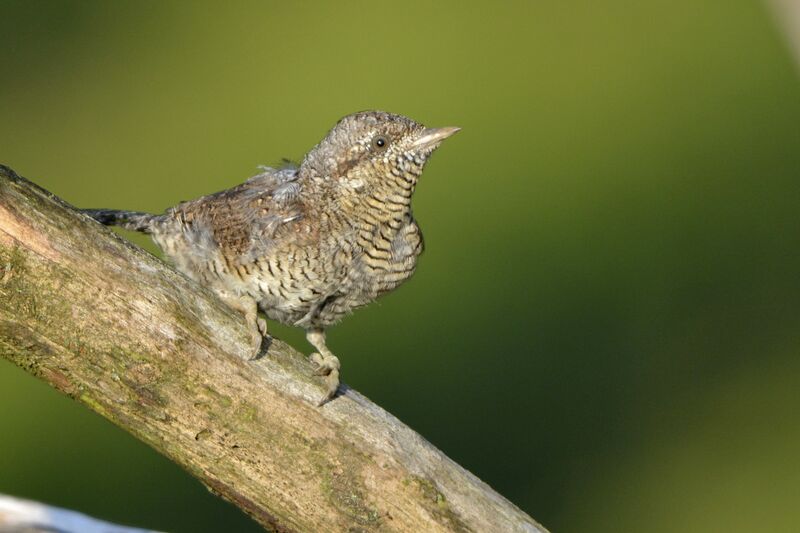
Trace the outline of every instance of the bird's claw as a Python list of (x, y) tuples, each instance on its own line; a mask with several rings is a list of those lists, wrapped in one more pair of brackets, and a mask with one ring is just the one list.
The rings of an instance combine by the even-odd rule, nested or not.
[(318, 401), (317, 406), (321, 406), (333, 399), (337, 392), (340, 384), (339, 373), (339, 369), (332, 369), (325, 378), (326, 391), (322, 398)]
[(251, 354), (248, 360), (254, 360), (259, 358), (261, 351), (262, 344), (264, 337), (258, 332), (254, 332), (251, 343)]
[(321, 406), (333, 398), (337, 392), (340, 382), (339, 374), (340, 366), (339, 359), (331, 355), (325, 357), (319, 353), (315, 352), (309, 356), (309, 360), (317, 367), (314, 370), (314, 375), (325, 377), (326, 392), (317, 404), (317, 406)]
[(266, 320), (259, 318), (256, 321), (255, 328), (252, 329), (251, 352), (250, 360), (258, 359), (262, 352), (262, 349), (265, 339), (269, 339)]

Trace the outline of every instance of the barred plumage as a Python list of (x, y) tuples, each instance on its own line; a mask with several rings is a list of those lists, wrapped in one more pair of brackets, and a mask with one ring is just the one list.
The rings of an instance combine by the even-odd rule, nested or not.
[(99, 222), (148, 233), (180, 271), (214, 290), (225, 302), (245, 315), (253, 333), (253, 354), (258, 355), (267, 324), (257, 316), (258, 308), (269, 318), (306, 329), (308, 341), (319, 351), (310, 356), (326, 379), (327, 391), (322, 404), (335, 394), (339, 381), (339, 361), (325, 345), (324, 330), (354, 310), (393, 289), (414, 274), (417, 259), (424, 248), (422, 234), (412, 214), (411, 201), (416, 183), (430, 154), (459, 128), (428, 129), (405, 117), (372, 110), (344, 117), (304, 159), (300, 166), (277, 169), (262, 167), (262, 172), (238, 186), (173, 207), (161, 215), (115, 210), (84, 210)]

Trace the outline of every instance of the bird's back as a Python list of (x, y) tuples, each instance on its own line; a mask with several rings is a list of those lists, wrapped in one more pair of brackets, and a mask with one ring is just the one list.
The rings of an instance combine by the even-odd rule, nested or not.
[[(166, 212), (152, 225), (151, 234), (153, 239), (180, 271), (217, 291), (238, 295), (246, 294), (275, 309), (272, 318), (291, 323), (292, 316), (303, 315), (304, 300), (313, 300), (315, 287), (302, 287), (301, 279), (307, 283), (302, 263), (305, 257), (305, 271), (312, 268), (310, 261), (317, 237), (300, 196), (301, 187), (295, 169), (276, 170), (265, 168), (264, 172), (233, 188), (177, 205)], [(314, 276), (321, 282), (320, 276), (315, 271)]]
[[(320, 210), (317, 206), (308, 207), (304, 188), (312, 188), (313, 184), (303, 182), (294, 170), (265, 169), (263, 173), (236, 187), (180, 204), (169, 210), (152, 225), (151, 236), (179, 270), (216, 291), (236, 296), (245, 294), (255, 299), (268, 317), (290, 325), (328, 327), (356, 309), (373, 301), (411, 277), (423, 247), (421, 232), (409, 211), (398, 218), (379, 222), (373, 217), (366, 217), (370, 222), (332, 207)], [(368, 214), (366, 210), (359, 208), (356, 212)]]

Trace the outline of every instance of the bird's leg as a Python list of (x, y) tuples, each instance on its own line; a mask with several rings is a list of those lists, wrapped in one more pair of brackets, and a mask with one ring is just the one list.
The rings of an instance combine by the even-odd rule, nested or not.
[(251, 334), (251, 351), (250, 360), (256, 359), (260, 355), (263, 338), (267, 336), (267, 326), (266, 321), (258, 316), (258, 309), (256, 300), (247, 296), (235, 296), (228, 293), (218, 293), (222, 300), (230, 307), (244, 314), (249, 329)]
[(340, 383), (339, 377), (340, 363), (338, 359), (329, 349), (326, 344), (324, 330), (320, 329), (311, 329), (306, 332), (307, 341), (318, 351), (313, 353), (309, 356), (309, 360), (317, 366), (315, 374), (325, 376), (326, 388), (325, 394), (318, 404), (319, 407), (333, 398), (337, 391)]

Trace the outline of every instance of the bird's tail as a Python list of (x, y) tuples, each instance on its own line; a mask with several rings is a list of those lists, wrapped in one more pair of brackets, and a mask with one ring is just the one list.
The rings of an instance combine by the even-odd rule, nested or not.
[(102, 224), (122, 227), (122, 228), (147, 234), (152, 233), (154, 223), (160, 216), (148, 213), (122, 210), (100, 209), (82, 209), (81, 212), (96, 220)]

